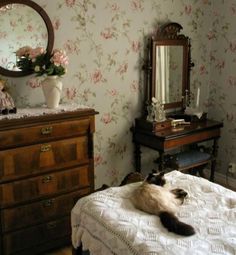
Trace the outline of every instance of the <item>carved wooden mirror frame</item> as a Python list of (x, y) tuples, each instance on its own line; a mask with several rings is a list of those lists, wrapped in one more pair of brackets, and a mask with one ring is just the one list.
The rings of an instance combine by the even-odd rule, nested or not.
[(149, 39), (148, 48), (148, 53), (147, 62), (144, 66), (144, 69), (146, 69), (146, 104), (149, 104), (152, 98), (152, 97), (156, 97), (156, 79), (158, 79), (156, 72), (156, 67), (158, 63), (156, 61), (156, 54), (157, 46), (174, 46), (176, 45), (183, 46), (183, 50), (182, 83), (182, 96), (181, 101), (166, 103), (164, 105), (164, 109), (169, 109), (169, 111), (173, 111), (177, 108), (183, 110), (188, 103), (190, 92), (190, 72), (191, 68), (194, 64), (191, 61), (191, 53), (190, 51), (191, 47), (190, 40), (186, 35), (180, 34), (180, 30), (182, 30), (182, 26), (180, 24), (171, 22), (163, 25), (159, 29), (156, 34)]

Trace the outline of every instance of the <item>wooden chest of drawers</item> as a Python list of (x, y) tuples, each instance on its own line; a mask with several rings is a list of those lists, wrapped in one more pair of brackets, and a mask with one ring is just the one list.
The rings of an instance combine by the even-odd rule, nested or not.
[(30, 116), (22, 118), (4, 119), (0, 120), (0, 212), (1, 216), (0, 235), (0, 254), (8, 255), (11, 254), (38, 254), (55, 247), (63, 246), (70, 241), (71, 230), (70, 225), (70, 212), (75, 203), (79, 198), (92, 192), (94, 188), (93, 142), (93, 135), (95, 127), (94, 121), (94, 117), (96, 113), (93, 109), (82, 109), (38, 116)]

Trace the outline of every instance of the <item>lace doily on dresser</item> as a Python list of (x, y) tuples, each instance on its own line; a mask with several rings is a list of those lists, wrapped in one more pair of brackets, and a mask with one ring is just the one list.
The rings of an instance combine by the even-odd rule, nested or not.
[(78, 104), (61, 104), (55, 109), (50, 109), (45, 106), (47, 105), (44, 105), (40, 107), (19, 108), (17, 110), (17, 114), (0, 115), (0, 120), (6, 119), (7, 120), (24, 118), (29, 117), (34, 117), (46, 115), (51, 114), (57, 114), (65, 112), (69, 112), (76, 111), (82, 109), (90, 109), (90, 107), (84, 105)]

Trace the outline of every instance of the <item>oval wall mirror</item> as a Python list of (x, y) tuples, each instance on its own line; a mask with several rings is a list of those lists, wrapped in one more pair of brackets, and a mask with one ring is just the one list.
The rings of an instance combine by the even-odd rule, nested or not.
[(28, 75), (32, 72), (26, 72), (22, 71), (16, 67), (16, 57), (15, 52), (20, 48), (24, 46), (29, 46), (33, 48), (38, 47), (42, 47), (46, 49), (49, 54), (52, 51), (54, 42), (54, 33), (52, 24), (49, 17), (45, 11), (39, 5), (32, 1), (28, 0), (4, 0), (0, 2), (0, 70), (0, 74), (11, 77), (18, 77)]

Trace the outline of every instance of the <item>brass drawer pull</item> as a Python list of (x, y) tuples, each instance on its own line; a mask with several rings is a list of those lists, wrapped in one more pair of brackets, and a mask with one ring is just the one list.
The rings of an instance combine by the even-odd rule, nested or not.
[(48, 135), (52, 133), (53, 127), (51, 126), (47, 127), (43, 127), (41, 130), (41, 134), (44, 135)]
[(47, 183), (51, 182), (53, 178), (51, 177), (53, 176), (49, 175), (44, 177), (43, 176), (42, 183)]
[(51, 145), (49, 144), (45, 144), (47, 145), (42, 145), (41, 148), (41, 152), (46, 152), (51, 150)]
[(46, 207), (51, 207), (53, 205), (54, 201), (54, 199), (48, 199), (50, 200), (43, 201), (43, 206)]
[(56, 222), (51, 222), (47, 224), (48, 229), (52, 229), (56, 227), (57, 226)]

